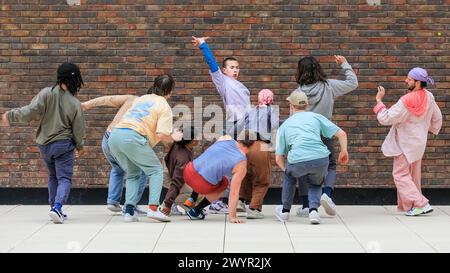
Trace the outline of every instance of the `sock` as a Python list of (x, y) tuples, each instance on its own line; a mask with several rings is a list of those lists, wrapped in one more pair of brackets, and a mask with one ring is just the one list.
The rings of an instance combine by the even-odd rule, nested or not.
[(239, 198), (239, 200), (245, 204), (246, 202), (247, 201), (243, 198)]
[(222, 200), (222, 202), (228, 205), (228, 197), (224, 197), (220, 200)]
[(282, 211), (282, 213), (287, 213), (285, 212), (289, 213), (290, 211), (290, 209), (287, 209), (283, 208)]
[(256, 208), (257, 209), (253, 208), (250, 208), (250, 210), (254, 210), (252, 211), (256, 210), (260, 212), (263, 210)]
[(332, 198), (331, 197), (333, 190), (331, 187), (324, 187), (323, 189), (323, 193), (325, 193), (328, 197)]
[(62, 207), (62, 204), (57, 202), (56, 202), (54, 206), (54, 207), (57, 211), (61, 211)]
[(126, 204), (125, 213), (127, 213), (133, 216), (134, 214), (134, 206), (129, 204), (127, 206)]
[(206, 198), (205, 198), (194, 208), (193, 208), (195, 213), (198, 215), (202, 210), (203, 209), (207, 206), (211, 204), (211, 202)]
[(157, 211), (158, 205), (149, 205), (149, 209), (153, 211)]
[(310, 208), (309, 211), (310, 214), (312, 211), (316, 211), (317, 212), (318, 211), (317, 208)]
[(302, 203), (303, 208), (309, 208), (309, 202), (308, 195), (303, 195), (302, 197), (301, 195)]
[(196, 202), (198, 198), (198, 193), (194, 191), (191, 193), (191, 197), (189, 198), (192, 198), (193, 202)]

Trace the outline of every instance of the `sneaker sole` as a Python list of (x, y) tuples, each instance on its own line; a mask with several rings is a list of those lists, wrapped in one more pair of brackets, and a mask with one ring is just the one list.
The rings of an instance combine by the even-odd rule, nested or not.
[(225, 212), (211, 211), (210, 209), (209, 213), (212, 214), (229, 214), (229, 212)]
[(116, 212), (114, 213), (118, 212), (122, 212), (122, 209), (121, 208), (111, 207), (107, 207), (108, 210), (112, 212)]
[(165, 218), (161, 218), (152, 216), (148, 216), (147, 214), (147, 218), (155, 220), (162, 222), (170, 222), (171, 220), (172, 219)]
[(314, 225), (320, 224), (320, 220), (313, 219), (315, 220), (310, 220), (310, 223)]
[(124, 222), (129, 223), (135, 222), (139, 222), (139, 220), (137, 218), (135, 219), (124, 218)]
[(327, 203), (326, 200), (321, 199), (320, 202), (320, 203), (324, 209), (327, 214), (331, 216), (335, 216), (336, 214), (336, 210), (332, 208), (328, 205), (328, 201)]
[(245, 218), (250, 219), (264, 219), (264, 216), (260, 217), (262, 216), (254, 217), (256, 216), (248, 216)]
[(50, 217), (52, 222), (56, 224), (62, 224), (64, 220), (60, 220), (62, 219), (58, 216), (58, 214), (52, 211), (49, 214)]
[(422, 214), (428, 214), (434, 211), (434, 209), (431, 209), (427, 211), (423, 211)]

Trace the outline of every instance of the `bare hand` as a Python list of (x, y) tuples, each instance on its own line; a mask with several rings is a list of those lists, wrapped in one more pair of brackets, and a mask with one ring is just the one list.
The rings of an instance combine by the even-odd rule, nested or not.
[(5, 127), (9, 127), (9, 122), (7, 117), (7, 113), (6, 112), (2, 114), (1, 119), (0, 126)]
[(334, 55), (335, 61), (338, 65), (340, 65), (345, 62), (347, 62), (346, 58), (344, 56), (338, 55)]
[(347, 164), (349, 160), (349, 156), (347, 151), (342, 151), (339, 153), (338, 162), (339, 163), (345, 165)]
[(232, 217), (234, 218), (230, 217), (229, 221), (231, 222), (229, 223), (245, 223), (245, 221), (237, 218), (238, 217)]
[(83, 113), (84, 112), (88, 110), (88, 108), (86, 104), (84, 103), (81, 104), (82, 108)]
[(383, 98), (385, 95), (385, 91), (384, 87), (380, 86), (378, 86), (378, 92), (376, 96), (376, 100), (377, 102), (381, 102)]
[(192, 41), (191, 41), (193, 45), (197, 47), (199, 46), (205, 41), (211, 37), (204, 37), (198, 38), (194, 36), (192, 36)]
[(84, 148), (79, 148), (81, 149), (76, 149), (75, 152), (75, 158), (79, 158), (83, 156), (85, 152), (84, 153)]
[(184, 135), (183, 136), (183, 132), (177, 131), (178, 130), (174, 131), (171, 135), (172, 139), (177, 142), (182, 140)]

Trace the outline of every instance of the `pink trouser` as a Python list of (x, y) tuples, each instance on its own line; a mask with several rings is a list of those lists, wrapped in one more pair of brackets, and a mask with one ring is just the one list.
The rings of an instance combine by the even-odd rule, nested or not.
[(421, 160), (416, 161), (412, 163), (408, 163), (406, 158), (403, 154), (394, 158), (393, 165), (393, 176), (395, 184), (397, 189), (398, 205), (398, 209), (402, 211), (407, 211), (414, 207), (423, 207), (430, 201), (422, 195), (421, 190)]

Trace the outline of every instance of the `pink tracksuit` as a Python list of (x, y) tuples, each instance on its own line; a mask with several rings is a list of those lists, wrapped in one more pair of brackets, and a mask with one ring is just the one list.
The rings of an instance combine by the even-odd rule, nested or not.
[[(442, 114), (431, 93), (424, 89), (418, 91), (414, 91), (404, 96), (394, 105), (389, 109), (382, 103), (377, 104), (374, 108), (378, 121), (383, 125), (392, 125), (390, 131), (382, 145), (382, 151), (385, 156), (390, 157), (394, 157), (393, 168), (393, 177), (397, 189), (398, 201), (398, 209), (402, 211), (406, 211), (414, 207), (422, 207), (428, 203), (428, 199), (423, 196), (421, 192), (421, 160), (425, 151), (427, 141), (428, 131), (437, 135), (442, 125)], [(419, 92), (422, 92), (422, 103), (417, 107), (422, 107), (421, 111), (417, 111), (418, 108), (410, 108), (411, 102), (417, 102)]]

